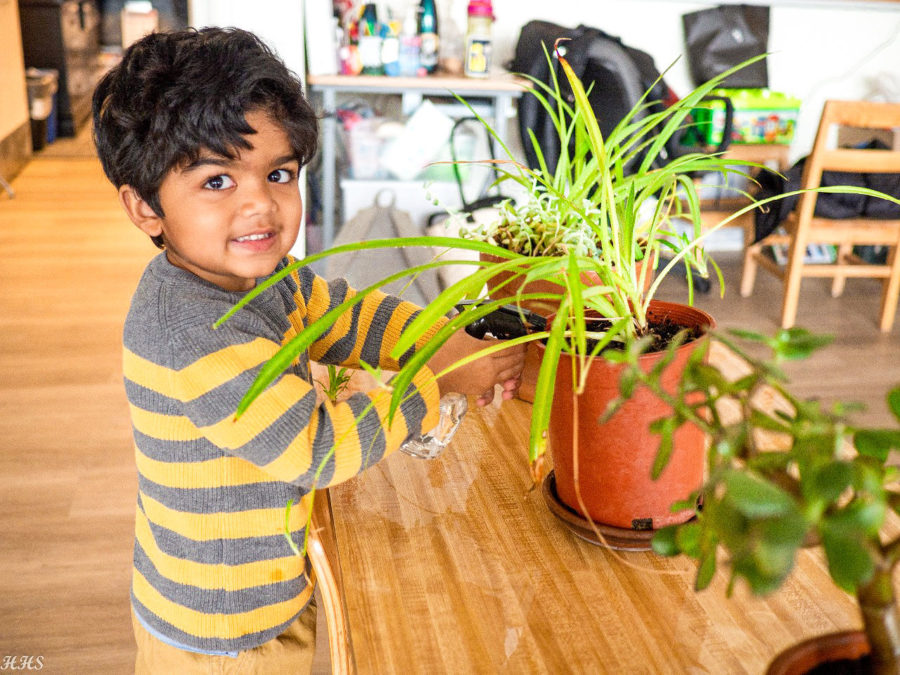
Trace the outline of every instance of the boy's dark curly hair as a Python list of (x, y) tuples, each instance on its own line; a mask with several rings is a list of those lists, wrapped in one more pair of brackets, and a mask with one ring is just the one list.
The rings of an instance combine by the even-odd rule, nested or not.
[[(244, 118), (251, 111), (265, 111), (285, 129), (298, 162), (305, 166), (314, 156), (317, 145), (317, 117), (303, 94), (301, 84), (276, 55), (252, 33), (234, 28), (205, 28), (147, 35), (127, 49), (121, 62), (102, 78), (93, 94), (93, 137), (104, 171), (115, 186), (130, 185), (160, 218), (164, 216), (159, 199), (159, 187), (169, 170), (197, 160), (202, 149), (233, 159), (236, 150), (251, 147), (244, 135), (254, 133)], [(161, 237), (151, 237), (156, 245), (162, 249)]]

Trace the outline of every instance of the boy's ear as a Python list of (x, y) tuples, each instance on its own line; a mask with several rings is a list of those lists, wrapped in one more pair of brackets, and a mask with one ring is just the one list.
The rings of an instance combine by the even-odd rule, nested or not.
[(118, 192), (120, 202), (130, 219), (138, 228), (151, 237), (162, 235), (162, 220), (145, 200), (139, 196), (136, 190), (129, 185), (122, 185)]

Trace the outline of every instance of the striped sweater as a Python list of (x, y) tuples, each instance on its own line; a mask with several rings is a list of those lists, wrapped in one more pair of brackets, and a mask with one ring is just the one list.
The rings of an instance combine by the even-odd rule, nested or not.
[[(415, 378), (412, 393), (388, 430), (381, 428), (390, 397), (384, 392), (358, 393), (342, 404), (318, 404), (309, 373), (309, 360), (352, 366), (364, 362), (394, 371), (410, 354), (396, 362), (388, 356), (402, 330), (415, 314), (417, 306), (383, 294), (372, 294), (346, 314), (253, 403), (236, 422), (235, 409), (263, 363), (307, 325), (355, 292), (342, 280), (327, 282), (303, 267), (260, 295), (217, 330), (211, 327), (240, 297), (172, 265), (162, 253), (149, 263), (133, 298), (124, 329), (124, 378), (132, 417), (139, 485), (136, 515), (132, 601), (136, 612), (149, 627), (178, 644), (206, 651), (237, 651), (253, 648), (279, 635), (304, 609), (313, 591), (305, 575), (307, 562), (293, 554), (283, 535), (285, 504), (310, 492), (318, 466), (325, 461), (318, 485), (324, 487), (344, 481), (399, 447), (407, 439), (437, 425), (439, 394), (431, 372), (424, 368)], [(302, 541), (307, 512), (302, 504), (292, 510), (290, 528), (297, 543)], [(356, 421), (374, 399), (374, 408)]]

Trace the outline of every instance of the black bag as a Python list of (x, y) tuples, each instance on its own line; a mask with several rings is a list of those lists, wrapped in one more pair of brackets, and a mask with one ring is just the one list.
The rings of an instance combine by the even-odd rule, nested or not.
[[(344, 277), (353, 288), (362, 289), (380, 281), (391, 273), (429, 263), (434, 258), (431, 249), (419, 247), (403, 247), (359, 250), (328, 256), (325, 274), (326, 278)], [(342, 226), (333, 246), (379, 239), (388, 239), (423, 236), (424, 232), (414, 224), (408, 212), (395, 208), (395, 194), (388, 189), (383, 189), (376, 194), (373, 206), (361, 210)], [(396, 295), (423, 307), (435, 299), (442, 289), (435, 269), (428, 269), (413, 278), (408, 277), (381, 286), (381, 290)]]
[[(690, 71), (696, 87), (748, 59), (766, 53), (768, 46), (769, 22), (769, 10), (768, 6), (748, 5), (723, 5), (693, 12), (682, 16), (684, 35)], [(722, 86), (732, 88), (768, 88), (768, 80), (766, 59), (762, 59), (736, 72), (724, 80)]]
[[(817, 197), (814, 213), (818, 217), (840, 219), (863, 217), (877, 219), (900, 219), (900, 206), (893, 202), (865, 195), (842, 193), (820, 193)], [(890, 173), (861, 173), (824, 171), (820, 183), (821, 187), (842, 186), (864, 187), (900, 198), (900, 174)], [(806, 160), (804, 156), (784, 176), (768, 171), (761, 172), (758, 178), (759, 186), (756, 199), (764, 199), (800, 189), (803, 170)], [(769, 202), (766, 209), (760, 208), (755, 211), (755, 241), (759, 241), (776, 230), (778, 226), (795, 208), (799, 199), (799, 194)], [(869, 149), (887, 149), (886, 145), (876, 139), (863, 146)]]
[[(586, 88), (590, 87), (589, 100), (605, 138), (649, 89), (646, 101), (655, 103), (640, 112), (635, 120), (662, 110), (679, 99), (660, 76), (651, 55), (623, 44), (621, 40), (598, 29), (581, 25), (574, 29), (568, 29), (550, 22), (534, 20), (524, 24), (516, 45), (514, 58), (507, 66), (510, 71), (529, 75), (552, 87), (550, 66), (543, 48), (552, 56), (557, 38), (568, 38), (561, 46), (561, 51)], [(548, 167), (555, 167), (559, 157), (559, 139), (551, 118), (536, 96), (526, 93), (518, 102), (518, 123), (528, 165), (535, 170), (539, 165), (529, 137), (529, 131), (533, 132), (543, 152)], [(671, 138), (653, 166), (663, 165), (678, 156), (697, 149), (686, 145), (684, 141), (690, 126)], [(575, 101), (561, 67), (553, 58), (560, 90), (570, 101)], [(639, 156), (626, 169), (637, 167), (640, 160)]]

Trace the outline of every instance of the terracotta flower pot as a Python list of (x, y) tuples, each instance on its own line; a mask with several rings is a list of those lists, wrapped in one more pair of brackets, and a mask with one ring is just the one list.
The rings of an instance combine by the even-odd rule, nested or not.
[[(604, 424), (597, 423), (609, 402), (619, 396), (619, 377), (624, 367), (596, 358), (591, 365), (584, 394), (577, 397), (577, 416), (573, 415), (576, 397), (573, 392), (571, 357), (563, 353), (558, 367), (549, 433), (558, 496), (568, 507), (597, 522), (619, 528), (654, 529), (688, 520), (694, 513), (690, 510), (672, 513), (671, 504), (686, 499), (703, 484), (705, 439), (697, 425), (684, 425), (675, 432), (673, 455), (658, 480), (653, 480), (651, 473), (661, 438), (648, 429), (652, 421), (671, 415), (671, 408), (647, 388), (638, 386), (631, 398)], [(650, 320), (668, 319), (684, 327), (712, 328), (714, 320), (705, 312), (686, 305), (652, 301), (648, 313)], [(663, 372), (663, 387), (673, 392), (681, 377), (689, 355), (704, 337), (679, 347), (673, 362)], [(641, 365), (646, 371), (662, 358), (662, 353), (647, 353), (641, 357)]]
[[(541, 351), (536, 343), (529, 343), (526, 347), (526, 358), (518, 394), (518, 398), (527, 402), (533, 402), (542, 355)], [(488, 294), (491, 299), (514, 298), (523, 285), (520, 279), (516, 279), (505, 285), (500, 285), (514, 277), (512, 272), (504, 272), (497, 275), (487, 282)], [(556, 313), (559, 303), (548, 300), (529, 300), (522, 303), (524, 308), (546, 317)], [(562, 293), (564, 289), (562, 285), (543, 280), (526, 283), (521, 293)], [(585, 286), (599, 286), (601, 282), (596, 272), (584, 272), (580, 277)], [(507, 259), (487, 254), (480, 253), (481, 261), (502, 262)], [(646, 291), (652, 282), (653, 274), (648, 274), (645, 283)], [(638, 262), (635, 271), (640, 274), (643, 262)]]
[(816, 637), (794, 645), (779, 654), (772, 662), (767, 670), (767, 675), (804, 675), (816, 667), (839, 661), (860, 661), (871, 651), (865, 634), (861, 631), (846, 631)]

